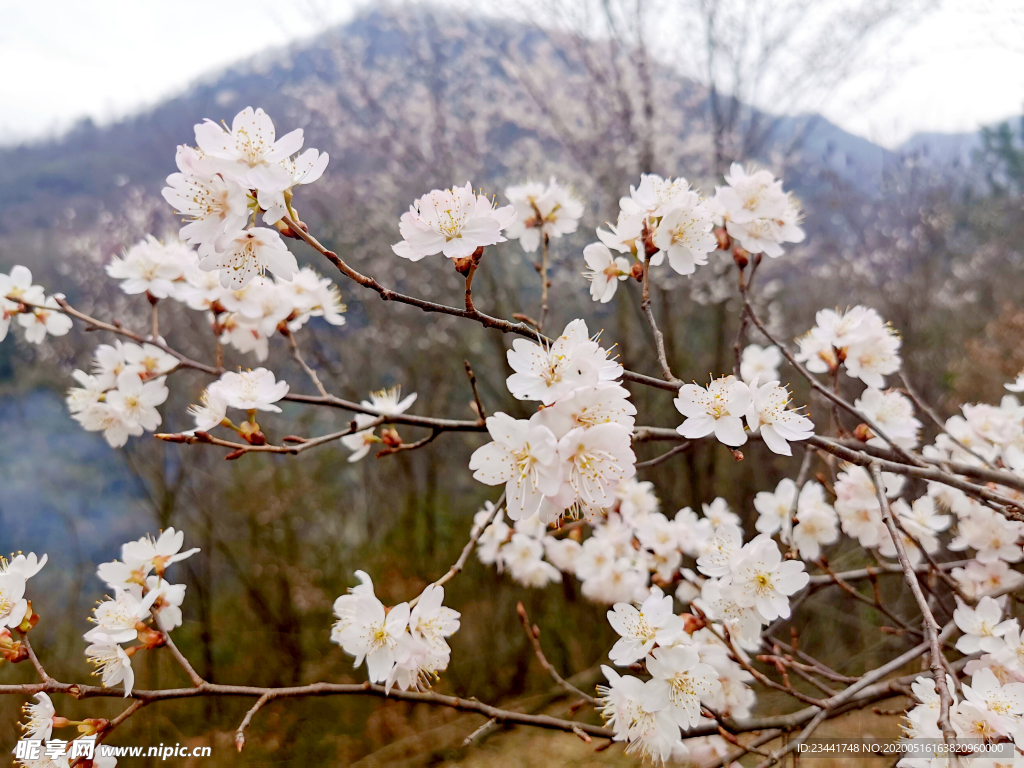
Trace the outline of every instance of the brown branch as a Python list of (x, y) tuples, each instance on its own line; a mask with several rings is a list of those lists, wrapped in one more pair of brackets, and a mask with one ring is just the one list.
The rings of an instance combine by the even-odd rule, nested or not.
[(642, 300), (641, 306), (654, 336), (658, 360), (661, 367), (663, 376), (670, 382), (681, 385), (680, 380), (675, 377), (668, 363), (663, 334), (658, 328), (652, 309), (649, 285), (649, 266), (650, 254), (647, 254), (643, 264)]
[(1024, 520), (1024, 504), (987, 488), (962, 480), (951, 474), (931, 466), (910, 466), (878, 458), (858, 450), (854, 450), (829, 439), (813, 435), (806, 442), (852, 463), (867, 467), (877, 465), (881, 471), (902, 474), (927, 480), (932, 480), (960, 490), (979, 499), (1006, 507), (1011, 507), (1018, 511), (999, 510), (1014, 520)]
[(376, 457), (380, 458), (400, 452), (414, 450), (429, 444), (441, 434), (441, 430), (433, 429), (429, 435), (412, 443), (402, 443), (398, 445), (382, 449), (376, 453)]
[(296, 339), (286, 323), (282, 322), (277, 329), (287, 340), (291, 349), (293, 357), (311, 381), (319, 393), (321, 397), (328, 398), (330, 396), (313, 368), (308, 365), (302, 355)]
[(212, 375), (219, 375), (224, 372), (222, 368), (211, 366), (189, 358), (171, 347), (158, 338), (147, 338), (137, 333), (128, 330), (118, 324), (106, 323), (83, 313), (71, 306), (62, 294), (55, 294), (54, 298), (61, 309), (64, 313), (83, 322), (92, 329), (107, 331), (132, 340), (140, 344), (149, 344), (156, 347), (178, 359), (181, 366), (196, 369)]
[[(493, 328), (506, 333), (514, 333), (534, 340), (538, 340), (538, 330), (525, 322), (514, 323), (482, 313), (477, 309), (463, 309), (428, 301), (396, 292), (381, 285), (373, 278), (363, 275), (348, 265), (335, 253), (326, 248), (300, 225), (286, 215), (283, 220), (292, 230), (296, 236), (334, 264), (340, 272), (360, 285), (377, 293), (383, 301), (391, 301), (416, 307), (426, 312), (445, 314), (472, 320), (487, 328)], [(623, 380), (669, 391), (677, 391), (682, 384), (677, 381), (666, 381), (630, 371), (624, 371)], [(551, 341), (541, 335), (540, 341)]]
[(29, 641), (27, 633), (21, 633), (21, 642), (25, 647), (31, 663), (42, 681), (46, 682), (52, 679), (45, 670), (34, 651)]
[(189, 677), (195, 687), (200, 687), (205, 683), (204, 679), (199, 675), (185, 656), (177, 647), (171, 637), (169, 632), (165, 631), (163, 633), (164, 642), (166, 646)]

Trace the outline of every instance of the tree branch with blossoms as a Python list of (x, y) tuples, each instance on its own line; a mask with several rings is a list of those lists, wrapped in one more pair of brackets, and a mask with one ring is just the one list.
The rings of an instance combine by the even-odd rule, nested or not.
[[(79, 761), (74, 741), (101, 740), (144, 707), (161, 700), (225, 696), (255, 698), (234, 733), (238, 750), (252, 721), (273, 701), (308, 696), (359, 695), (430, 704), (485, 717), (468, 741), (498, 722), (606, 738), (643, 758), (726, 765), (753, 751), (767, 768), (794, 752), (828, 719), (912, 692), (904, 726), (909, 738), (1024, 743), (1024, 638), (1010, 596), (1024, 587), (1024, 411), (1011, 396), (998, 405), (970, 404), (945, 421), (909, 388), (886, 388), (887, 378), (903, 374), (900, 336), (873, 308), (823, 309), (792, 352), (754, 309), (753, 276), (804, 239), (799, 203), (768, 170), (733, 166), (711, 196), (682, 179), (644, 174), (579, 258), (593, 301), (608, 305), (622, 291), (637, 290), (661, 377), (624, 369), (607, 340), (577, 317), (549, 337), (554, 241), (578, 230), (586, 202), (555, 178), (507, 187), (505, 206), (466, 184), (424, 194), (399, 218), (395, 258), (447, 262), (465, 281), (461, 308), (388, 289), (326, 247), (298, 215), (296, 194), (326, 173), (329, 157), (304, 145), (301, 129), (279, 137), (265, 112), (246, 108), (227, 126), (208, 121), (195, 126), (196, 147), (181, 146), (162, 196), (186, 222), (176, 240), (143, 239), (106, 265), (123, 292), (149, 302), (149, 334), (83, 313), (60, 294), (48, 295), (23, 265), (0, 277), (0, 340), (13, 324), (30, 344), (70, 333), (74, 323), (114, 337), (94, 349), (91, 371), (75, 370), (66, 403), (73, 419), (117, 448), (146, 433), (179, 446), (213, 445), (235, 460), (254, 452), (294, 456), (340, 441), (352, 462), (430, 447), (449, 431), (480, 438), (467, 464), (475, 481), (504, 491), (477, 513), (457, 561), (418, 594), (385, 606), (368, 572), (333, 603), (335, 622), (323, 635), (367, 671), (365, 683), (322, 681), (282, 688), (213, 683), (202, 678), (171, 636), (181, 623), (186, 587), (166, 581), (167, 568), (195, 553), (174, 528), (123, 545), (120, 559), (100, 564), (96, 572), (113, 594), (96, 606), (84, 651), (102, 685), (60, 682), (49, 675), (28, 639), (41, 617), (24, 593), (47, 558), (20, 554), (0, 566), (0, 651), (9, 663), (30, 662), (41, 682), (0, 686), (0, 694), (36, 697), (25, 709), (25, 737), (62, 744), (56, 760)], [(474, 420), (413, 413), (419, 397), (394, 385), (358, 402), (335, 395), (337, 384), (304, 356), (299, 331), (313, 321), (341, 328), (346, 309), (335, 281), (299, 264), (288, 246), (300, 239), (345, 278), (389, 301), (512, 335), (505, 386), (511, 399), (532, 404), (529, 419), (484, 409), (473, 368), (466, 362)], [(461, 629), (461, 613), (445, 604), (445, 586), (464, 571), (472, 554), (527, 590), (575, 578), (585, 599), (605, 606), (615, 635), (596, 696), (571, 684), (547, 659), (523, 607), (518, 612), (536, 657), (558, 687), (578, 700), (567, 717), (521, 712), (430, 689), (453, 662), (450, 638)], [(674, 374), (652, 306), (651, 287), (666, 268), (687, 279), (715, 259), (735, 269), (740, 310), (731, 373), (687, 383)], [(721, 443), (740, 461), (742, 445), (790, 458), (794, 442), (805, 446), (800, 468), (737, 513), (723, 498), (666, 514), (653, 483), (635, 476), (702, 445)], [(821, 593), (847, 595), (873, 611), (862, 632), (905, 645), (871, 669), (833, 668), (797, 645), (796, 619), (813, 619), (813, 600)], [(492, 265), (499, 245), (510, 240), (540, 257), (540, 314), (537, 322), (485, 314), (476, 274)], [(172, 332), (169, 301), (203, 314), (217, 348), (212, 363), (184, 354), (159, 334)], [(209, 378), (190, 409), (194, 430), (158, 433), (172, 376), (187, 368)], [(283, 403), (352, 413), (347, 428), (315, 436), (278, 435)], [(835, 412), (857, 421), (854, 430), (820, 428), (779, 381), (785, 363)], [(132, 660), (145, 652), (172, 656), (192, 687), (139, 689)], [(279, 339), (316, 394), (300, 394), (274, 370), (225, 367), (224, 349), (263, 364)], [(116, 719), (67, 720), (49, 695), (133, 698)], [(639, 424), (629, 384), (671, 394), (680, 418), (666, 426)], [(678, 443), (654, 458), (638, 462), (638, 447), (653, 440)], [(782, 696), (772, 715), (754, 715), (766, 689)], [(914, 599), (911, 607), (900, 598), (887, 574), (901, 574)], [(939, 429), (931, 444), (922, 445), (921, 411)], [(54, 730), (74, 727), (79, 735), (70, 742), (52, 739)], [(841, 548), (860, 562), (829, 563)], [(397, 427), (427, 431), (407, 443)], [(904, 674), (923, 655), (929, 672)], [(19, 763), (41, 768), (41, 759), (25, 753)], [(756, 330), (768, 346), (745, 343)], [(1024, 392), (1024, 375), (1005, 389)], [(776, 639), (788, 624), (792, 643)], [(875, 613), (896, 626), (875, 626)]]

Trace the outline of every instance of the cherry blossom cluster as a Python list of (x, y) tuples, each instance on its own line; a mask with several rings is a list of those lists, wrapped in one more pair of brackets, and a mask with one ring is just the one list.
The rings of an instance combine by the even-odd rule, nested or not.
[[(45, 745), (45, 750), (41, 750), (37, 759), (18, 759), (16, 764), (29, 768), (70, 768), (72, 761), (76, 756), (74, 750), (75, 742), (53, 738), (54, 728), (74, 726), (87, 737), (95, 738), (94, 733), (95, 724), (88, 721), (73, 722), (57, 714), (55, 706), (47, 693), (41, 691), (34, 696), (36, 702), (24, 704), (22, 708), (23, 719), (20, 725), (23, 740), (37, 740)], [(91, 761), (94, 768), (115, 768), (117, 761), (114, 756), (97, 754), (94, 750), (94, 756)]]
[(199, 254), (187, 244), (171, 237), (164, 241), (149, 236), (128, 249), (122, 257), (114, 256), (107, 266), (108, 275), (120, 281), (121, 290), (129, 295), (145, 294), (151, 299), (172, 299), (194, 310), (206, 312), (211, 326), (221, 341), (242, 353), (254, 353), (259, 361), (265, 360), (269, 352), (269, 339), (279, 331), (296, 332), (313, 317), (321, 317), (333, 326), (343, 325), (345, 307), (335, 284), (308, 268), (299, 269), (287, 280), (279, 278), (249, 281), (243, 286), (230, 288), (222, 286), (220, 277), (201, 266)]
[(396, 255), (414, 261), (439, 253), (452, 260), (469, 259), (478, 248), (496, 244), (508, 240), (502, 233), (516, 221), (516, 209), (511, 205), (496, 208), (491, 200), (474, 192), (468, 181), (465, 186), (432, 191), (417, 199), (401, 217), (399, 227), (402, 240), (391, 247)]
[[(1001, 619), (1008, 597), (983, 597), (974, 608), (960, 601), (953, 615), (956, 626), (964, 633), (956, 642), (956, 649), (969, 656), (981, 655), (968, 661), (963, 671), (972, 679), (960, 685), (962, 698), (956, 695), (956, 681), (947, 674), (946, 684), (953, 697), (949, 712), (949, 721), (958, 739), (976, 739), (988, 742), (1013, 741), (1018, 749), (1024, 748), (1024, 646), (1021, 641), (1021, 630), (1017, 618)], [(943, 739), (943, 734), (939, 722), (940, 699), (933, 679), (921, 677), (911, 686), (918, 704), (907, 712), (904, 729), (909, 739)], [(902, 768), (932, 768), (934, 761), (917, 758), (904, 758), (898, 765)]]
[(126, 445), (129, 436), (140, 436), (146, 431), (154, 432), (163, 420), (157, 407), (165, 402), (169, 394), (165, 376), (177, 367), (178, 359), (152, 344), (123, 343), (116, 340), (112, 345), (102, 344), (95, 349), (91, 373), (76, 369), (72, 376), (80, 386), (68, 389), (66, 401), (69, 412), (87, 431), (101, 431), (111, 448)]
[(43, 286), (33, 284), (31, 271), (26, 267), (17, 264), (9, 274), (0, 273), (0, 341), (4, 340), (9, 332), (12, 319), (16, 318), (18, 327), (22, 328), (26, 340), (39, 345), (47, 335), (56, 336), (65, 336), (70, 330), (73, 322), (62, 311), (55, 297), (46, 295)]
[(759, 434), (765, 445), (775, 453), (788, 456), (793, 454), (789, 442), (805, 440), (813, 434), (814, 426), (810, 419), (789, 408), (790, 398), (789, 391), (776, 380), (760, 384), (756, 375), (749, 384), (731, 375), (712, 380), (706, 388), (693, 384), (683, 385), (674, 401), (677, 410), (686, 418), (677, 430), (684, 438), (697, 439), (713, 434), (717, 440), (730, 447), (737, 447), (746, 443), (748, 439), (743, 420), (751, 434)]
[[(789, 598), (809, 583), (801, 561), (783, 560), (777, 545), (764, 533), (744, 545), (737, 518), (723, 503), (700, 520), (689, 510), (681, 510), (675, 520), (676, 536), (700, 542), (688, 551), (697, 555), (697, 567), (707, 578), (688, 572), (676, 597), (692, 605), (694, 613), (675, 615), (672, 598), (655, 585), (644, 598), (615, 604), (607, 616), (620, 638), (608, 653), (613, 663), (623, 668), (641, 663), (649, 679), (618, 673), (608, 667), (602, 668), (609, 683), (602, 691), (602, 714), (616, 733), (616, 740), (627, 741), (627, 750), (662, 760), (679, 759), (687, 754), (686, 731), (704, 722), (713, 722), (707, 711), (739, 718), (747, 716), (755, 700), (751, 675), (736, 658), (742, 647), (759, 648), (760, 626), (790, 615)], [(655, 526), (664, 521), (652, 516)]]
[(564, 516), (594, 515), (612, 504), (617, 485), (635, 474), (635, 457), (630, 444), (636, 409), (628, 402), (629, 392), (619, 384), (623, 369), (589, 333), (584, 320), (573, 320), (550, 346), (517, 338), (506, 356), (514, 373), (505, 380), (510, 393), (517, 399), (539, 401), (542, 407), (529, 419), (516, 419), (499, 412), (485, 420), (492, 441), (473, 452), (469, 465), (475, 479), (488, 485), (505, 484), (507, 511), (512, 520), (526, 519), (538, 514), (544, 523), (555, 523)]
[(584, 203), (565, 186), (552, 177), (546, 185), (540, 182), (530, 182), (505, 188), (505, 195), (515, 209), (516, 219), (504, 232), (509, 239), (518, 239), (523, 250), (528, 253), (535, 252), (543, 240), (560, 237), (575, 232), (584, 210)]
[[(974, 464), (985, 462), (999, 462), (1017, 472), (1024, 471), (1024, 408), (1014, 394), (1004, 395), (998, 406), (983, 403), (962, 405), (962, 416), (954, 415), (945, 422), (945, 432), (937, 436), (934, 444), (925, 448), (923, 453), (931, 458), (956, 460)], [(1013, 383), (1004, 385), (1009, 392), (1018, 393), (1024, 391), (1024, 373)]]
[(731, 237), (749, 254), (764, 254), (774, 258), (782, 255), (784, 242), (799, 243), (805, 238), (799, 226), (800, 208), (795, 199), (783, 191), (782, 184), (764, 169), (747, 173), (740, 164), (733, 164), (725, 187), (717, 187), (714, 198), (703, 198), (684, 178), (666, 179), (654, 174), (643, 174), (638, 187), (630, 186), (630, 195), (621, 198), (617, 222), (606, 229), (597, 229), (598, 242), (587, 246), (583, 252), (588, 269), (583, 273), (591, 283), (591, 297), (605, 304), (614, 297), (618, 283), (631, 275), (639, 278), (644, 272), (634, 272), (630, 261), (613, 253), (631, 254), (637, 262), (660, 266), (667, 259), (672, 269), (682, 275), (692, 275), (698, 266), (707, 265), (709, 254), (723, 248)]
[[(178, 146), (176, 160), (179, 172), (168, 177), (162, 196), (182, 215), (190, 220), (179, 233), (184, 242), (198, 247), (199, 269), (218, 273), (221, 286), (237, 290), (268, 269), (281, 279), (289, 282), (298, 271), (297, 262), (282, 240), (279, 231), (269, 227), (288, 228), (281, 222), (287, 215), (296, 220), (292, 203), (294, 186), (315, 182), (324, 173), (329, 157), (312, 148), (297, 156), (304, 139), (302, 129), (296, 129), (278, 139), (272, 119), (261, 109), (248, 107), (234, 117), (230, 129), (209, 120), (195, 126), (196, 147)], [(262, 211), (263, 228), (255, 224), (255, 217)]]
[(337, 619), (331, 631), (331, 640), (355, 658), (354, 666), (359, 667), (365, 661), (370, 682), (383, 683), (388, 693), (396, 683), (401, 690), (425, 690), (447, 668), (450, 658), (450, 648), (446, 640), (460, 628), (460, 613), (443, 605), (444, 588), (437, 584), (430, 584), (411, 605), (405, 602), (387, 608), (375, 595), (371, 578), (364, 571), (355, 571), (360, 584), (336, 599), (333, 608)]
[[(91, 621), (96, 625), (83, 636), (89, 644), (85, 651), (86, 659), (94, 665), (104, 687), (123, 686), (125, 698), (131, 696), (135, 677), (131, 660), (138, 652), (158, 648), (169, 642), (168, 633), (182, 624), (182, 607), (186, 586), (171, 584), (164, 578), (168, 567), (195, 554), (199, 549), (182, 550), (184, 533), (168, 527), (158, 538), (145, 537), (122, 545), (122, 559), (100, 564), (96, 573), (115, 594), (96, 605)], [(97, 717), (76, 721), (60, 716), (47, 692), (38, 692), (34, 702), (23, 705), (22, 738), (45, 743), (45, 752), (34, 758), (19, 759), (18, 764), (28, 768), (67, 768), (79, 752), (77, 739), (95, 740), (109, 725), (109, 721)], [(6, 660), (17, 662), (25, 659), (29, 653), (26, 642), (12, 638), (12, 628), (24, 637), (39, 619), (24, 596), (27, 580), (39, 572), (48, 560), (31, 553), (0, 561), (0, 652)], [(117, 759), (106, 755), (97, 755), (91, 762), (100, 768), (114, 768)], [(77, 735), (74, 741), (53, 738), (55, 729), (74, 729)]]
[[(190, 220), (177, 238), (158, 239), (150, 235), (110, 260), (105, 269), (127, 295), (145, 295), (154, 308), (161, 300), (173, 300), (205, 314), (216, 340), (263, 362), (269, 355), (269, 340), (276, 334), (293, 334), (316, 316), (335, 326), (343, 325), (345, 308), (335, 283), (309, 268), (299, 269), (275, 230), (246, 225), (262, 211), (264, 224), (281, 226), (285, 215), (294, 216), (292, 186), (314, 182), (323, 172), (329, 158), (312, 149), (293, 159), (303, 141), (300, 129), (276, 141), (273, 124), (262, 110), (248, 108), (237, 115), (229, 132), (209, 121), (195, 127), (198, 148), (178, 147), (179, 173), (170, 176), (163, 196)], [(156, 430), (163, 421), (158, 409), (169, 397), (165, 377), (178, 368), (178, 358), (168, 353), (155, 324), (148, 343), (116, 343), (97, 347), (91, 372), (74, 371), (77, 386), (69, 390), (67, 402), (70, 413), (87, 431), (101, 431), (112, 447), (124, 446), (129, 437)], [(250, 442), (263, 440), (252, 411), (280, 411), (274, 404), (286, 394), (289, 386), (262, 369), (227, 374), (204, 391), (200, 403), (189, 409), (203, 432), (223, 423)], [(0, 310), (0, 338), (5, 334), (11, 317), (17, 313), (29, 339), (38, 343), (46, 332), (63, 336), (72, 322), (40, 287), (32, 285), (29, 270), (17, 266), (10, 276), (0, 276)], [(236, 426), (225, 415), (228, 408), (250, 411), (249, 422)], [(274, 272), (274, 280), (263, 276), (266, 265)]]
[[(0, 339), (15, 316), (29, 341), (67, 334), (73, 317), (122, 339), (96, 347), (89, 371), (76, 370), (66, 404), (75, 419), (116, 447), (161, 425), (168, 377), (187, 367), (210, 376), (199, 400), (189, 408), (195, 429), (161, 439), (228, 447), (234, 459), (253, 449), (288, 454), (340, 439), (352, 461), (420, 447), (450, 429), (490, 436), (468, 460), (475, 480), (505, 492), (475, 515), (469, 541), (452, 569), (410, 601), (385, 606), (365, 571), (355, 572), (360, 584), (336, 599), (330, 639), (368, 671), (364, 691), (449, 705), (451, 698), (423, 692), (449, 665), (460, 613), (444, 605), (444, 586), (471, 553), (527, 588), (541, 588), (574, 575), (585, 598), (604, 606), (616, 635), (596, 704), (608, 728), (555, 718), (556, 728), (611, 735), (631, 752), (656, 760), (725, 760), (734, 741), (691, 734), (738, 722), (737, 733), (753, 730), (754, 678), (834, 716), (848, 699), (817, 699), (792, 689), (785, 667), (797, 663), (764, 628), (791, 617), (798, 602), (817, 589), (844, 584), (828, 562), (854, 542), (873, 568), (846, 574), (852, 580), (898, 573), (913, 587), (922, 629), (900, 627), (928, 639), (933, 678), (918, 677), (905, 729), (911, 738), (968, 738), (1014, 742), (1024, 752), (1024, 638), (1007, 593), (1022, 587), (1024, 484), (1024, 371), (997, 405), (971, 403), (943, 423), (908, 389), (887, 388), (887, 379), (901, 372), (901, 339), (874, 309), (821, 310), (794, 353), (759, 320), (748, 293), (762, 254), (774, 258), (804, 238), (798, 204), (771, 173), (734, 164), (713, 197), (705, 198), (684, 179), (646, 175), (620, 200), (618, 216), (582, 254), (593, 300), (608, 303), (628, 276), (643, 283), (642, 307), (656, 342), (663, 379), (624, 370), (605, 343), (577, 318), (552, 341), (541, 335), (548, 311), (548, 246), (577, 229), (585, 204), (556, 179), (507, 187), (502, 206), (467, 184), (422, 195), (399, 220), (395, 255), (414, 261), (442, 253), (466, 279), (465, 311), (388, 290), (344, 264), (307, 232), (294, 207), (293, 189), (321, 177), (329, 158), (303, 146), (301, 129), (280, 137), (264, 111), (247, 108), (227, 127), (208, 121), (195, 127), (196, 147), (181, 146), (163, 197), (187, 220), (177, 239), (147, 237), (110, 261), (106, 271), (128, 295), (146, 297), (153, 315), (148, 337), (87, 316), (34, 284), (24, 266), (0, 276)], [(302, 238), (357, 282), (391, 299), (517, 334), (507, 354), (509, 395), (532, 404), (520, 419), (501, 411), (479, 421), (404, 416), (418, 399), (397, 386), (373, 392), (358, 405), (333, 397), (302, 357), (295, 335), (313, 316), (341, 326), (345, 310), (334, 282), (298, 265), (281, 237)], [(85, 652), (105, 687), (132, 696), (134, 655), (168, 645), (203, 696), (214, 691), (177, 651), (168, 634), (181, 624), (185, 586), (168, 583), (165, 570), (199, 550), (183, 550), (183, 533), (171, 529), (124, 545), (120, 560), (99, 565), (98, 574), (114, 594), (96, 606)], [(731, 255), (743, 304), (734, 373), (684, 385), (673, 373), (650, 305), (649, 270), (665, 261), (678, 274), (691, 275), (717, 252)], [(806, 446), (800, 473), (756, 494), (752, 510), (732, 509), (723, 498), (665, 513), (651, 483), (638, 480), (633, 440), (672, 439), (674, 447), (641, 467), (660, 463), (712, 436), (732, 449), (758, 439), (773, 453), (790, 457), (794, 442)], [(540, 322), (517, 313), (518, 324), (477, 311), (470, 290), (485, 249), (512, 238), (529, 254), (542, 247)], [(26, 636), (39, 619), (25, 595), (27, 582), (47, 561), (31, 554), (0, 561), (0, 655), (11, 662), (32, 659), (47, 691), (63, 690), (32, 655)], [(356, 414), (348, 430), (311, 439), (289, 436), (276, 446), (257, 421), (287, 400), (330, 402)], [(169, 346), (159, 332), (160, 309), (172, 300), (204, 314), (217, 345), (216, 365), (193, 360)], [(223, 345), (263, 362), (275, 334), (285, 339), (321, 398), (297, 395), (268, 368), (225, 370)], [(836, 438), (822, 436), (779, 381), (784, 358), (832, 407)], [(624, 382), (651, 385), (684, 416), (675, 431), (636, 425), (636, 408)], [(25, 707), (24, 731), (49, 739), (55, 727), (100, 728), (59, 717), (45, 692)], [(408, 445), (397, 435), (396, 422), (429, 429), (431, 435)], [(810, 662), (797, 668), (836, 683), (850, 679)], [(949, 665), (941, 649), (955, 627), (961, 659)], [(925, 414), (939, 433), (921, 448)], [(755, 660), (779, 671), (780, 684), (754, 669)], [(768, 344), (745, 344), (755, 325)], [(485, 412), (470, 374), (477, 415)], [(842, 394), (853, 385), (859, 392), (851, 405)], [(956, 601), (940, 599), (940, 581)], [(515, 721), (510, 710), (494, 720)]]
[(708, 202), (724, 225), (729, 236), (739, 242), (743, 249), (752, 254), (762, 253), (774, 259), (784, 254), (783, 243), (801, 243), (806, 235), (799, 226), (801, 215), (799, 203), (793, 196), (784, 192), (782, 182), (775, 179), (769, 171), (762, 169), (745, 170), (739, 163), (733, 163), (725, 178), (726, 186), (716, 188), (716, 196)]
[[(283, 381), (278, 381), (272, 371), (264, 368), (225, 373), (203, 391), (199, 403), (190, 406), (189, 413), (194, 417), (196, 425), (195, 430), (207, 432), (218, 426), (223, 426), (233, 430), (250, 443), (258, 444), (265, 440), (256, 418), (257, 411), (279, 413), (282, 409), (276, 404), (289, 392), (289, 385)], [(246, 411), (248, 420), (237, 425), (227, 417), (228, 408)]]
[(815, 326), (798, 340), (799, 346), (798, 361), (803, 362), (811, 373), (833, 373), (842, 368), (852, 378), (859, 379), (870, 387), (881, 388), (885, 386), (885, 377), (897, 372), (901, 366), (900, 351), (901, 339), (889, 325), (885, 323), (875, 310), (862, 306), (856, 306), (844, 312), (824, 309), (817, 313)]
[[(95, 674), (101, 678), (103, 687), (123, 686), (125, 698), (130, 695), (135, 680), (131, 660), (137, 652), (160, 647), (166, 643), (165, 635), (183, 623), (181, 607), (187, 586), (169, 583), (164, 577), (168, 567), (200, 551), (197, 547), (183, 551), (184, 533), (168, 527), (158, 538), (146, 537), (122, 545), (121, 559), (100, 564), (96, 574), (115, 594), (94, 607), (94, 626), (83, 637), (90, 644), (85, 651), (87, 659), (96, 667)], [(137, 641), (137, 645), (124, 646)]]
[[(368, 426), (380, 417), (366, 413), (355, 414), (354, 420), (359, 430), (341, 438), (342, 444), (352, 452), (347, 460), (351, 463), (364, 458), (375, 445), (382, 443), (384, 439), (376, 435), (376, 427)], [(401, 397), (401, 385), (390, 388), (371, 392), (368, 400), (361, 401), (360, 405), (382, 416), (397, 416), (406, 412), (416, 400), (418, 393), (413, 393), (404, 398)]]

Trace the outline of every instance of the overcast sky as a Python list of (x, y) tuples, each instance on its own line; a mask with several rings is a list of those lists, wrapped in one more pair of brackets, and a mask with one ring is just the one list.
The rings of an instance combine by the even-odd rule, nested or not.
[[(326, 24), (344, 21), (354, 13), (352, 0), (38, 0), (0, 0), (0, 105), (0, 143), (56, 134), (84, 115), (103, 123), (161, 101), (205, 74), (271, 47), (313, 35)], [(905, 64), (897, 71), (865, 71), (860, 77), (886, 83), (871, 102), (835, 99), (820, 108), (825, 116), (851, 132), (892, 147), (919, 131), (964, 132), (1024, 111), (1024, 3), (1019, 0), (944, 0), (942, 7), (911, 30), (900, 46)]]

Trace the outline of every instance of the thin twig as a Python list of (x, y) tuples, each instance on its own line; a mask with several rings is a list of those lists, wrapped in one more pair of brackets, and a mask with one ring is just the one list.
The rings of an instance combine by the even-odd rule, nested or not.
[(464, 360), (464, 365), (467, 373), (474, 400), (475, 408), (480, 424), (484, 423), (487, 417), (485, 408), (484, 407), (477, 388), (477, 380), (473, 370), (468, 360)]
[[(455, 563), (439, 579), (432, 583), (432, 586), (442, 586), (456, 576), (464, 567), (469, 556), (483, 532), (495, 517), (503, 508), (505, 501), (504, 491), (494, 506), (491, 516), (479, 525), (474, 524), (470, 537)], [(408, 603), (410, 608), (414, 607), (419, 601), (419, 595)]]
[(667, 358), (663, 334), (659, 330), (652, 310), (649, 286), (649, 267), (650, 255), (647, 255), (643, 263), (643, 277), (642, 300), (641, 306), (654, 336), (658, 360), (661, 367), (663, 376), (669, 381), (675, 383), (680, 383), (671, 370)]
[(29, 659), (42, 681), (45, 682), (51, 679), (40, 662), (29, 641), (27, 633), (21, 633), (21, 643), (25, 646)]
[(235, 737), (235, 747), (238, 752), (242, 751), (245, 745), (245, 737), (244, 732), (250, 723), (253, 717), (265, 704), (271, 700), (272, 696), (269, 692), (262, 695), (256, 702), (247, 712), (236, 730)]
[(687, 440), (653, 459), (637, 463), (635, 468), (638, 470), (655, 466), (664, 462), (673, 456), (686, 451), (692, 446), (692, 442)]
[(314, 385), (321, 397), (328, 398), (330, 396), (313, 368), (309, 366), (303, 357), (294, 334), (287, 328), (287, 324), (282, 323), (278, 329), (287, 340), (291, 349), (293, 357)]
[(598, 704), (596, 699), (580, 690), (564, 679), (547, 659), (543, 652), (539, 639), (539, 628), (535, 625), (531, 625), (525, 608), (520, 600), (517, 604), (517, 614), (538, 659), (542, 667), (548, 672), (558, 685), (573, 694), (580, 697), (588, 703), (594, 706)]
[(876, 494), (882, 513), (883, 519), (892, 539), (907, 582), (911, 589), (921, 611), (925, 630), (930, 650), (930, 667), (935, 680), (935, 687), (939, 695), (940, 703), (938, 724), (947, 743), (956, 739), (956, 733), (949, 720), (949, 715), (952, 698), (945, 679), (946, 662), (939, 637), (940, 629), (928, 605), (913, 567), (909, 560), (902, 538), (898, 530), (885, 493), (885, 486), (878, 463), (872, 463), (869, 469), (876, 488)]
[(205, 682), (203, 678), (198, 674), (184, 655), (176, 646), (171, 637), (169, 632), (164, 631), (163, 636), (165, 644), (180, 665), (185, 671), (194, 685), (197, 687), (203, 686)]
[(926, 402), (921, 399), (911, 385), (905, 373), (900, 371), (899, 376), (903, 385), (903, 389), (920, 411), (926, 415), (940, 431), (951, 439), (961, 448), (991, 469), (997, 469), (991, 462), (948, 431), (943, 420), (938, 415)]

